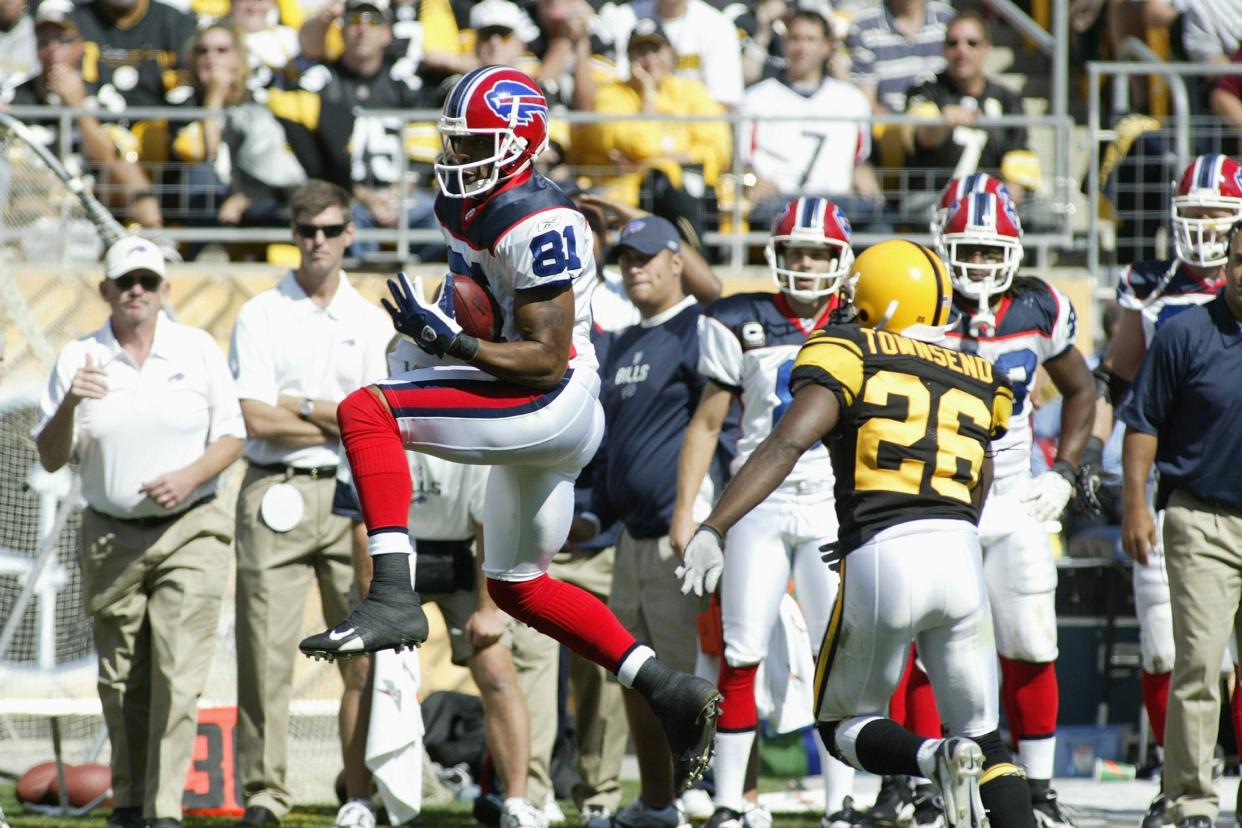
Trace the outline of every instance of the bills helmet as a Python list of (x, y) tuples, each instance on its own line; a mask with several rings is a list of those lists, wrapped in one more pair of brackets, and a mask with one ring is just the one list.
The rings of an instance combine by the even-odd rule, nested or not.
[(939, 237), (953, 207), (966, 196), (978, 193), (990, 193), (1012, 203), (1012, 195), (1007, 186), (1000, 179), (985, 173), (976, 173), (952, 179), (942, 190), (930, 223), (930, 230), (934, 245), (939, 245)]
[[(765, 249), (765, 254), (778, 289), (793, 298), (808, 301), (831, 295), (841, 288), (854, 260), (851, 244), (852, 229), (849, 220), (839, 206), (824, 198), (802, 197), (789, 202), (777, 219)], [(810, 248), (829, 251), (829, 268), (822, 272), (792, 269), (787, 262), (789, 248)]]
[(943, 338), (946, 328), (950, 326), (951, 287), (943, 261), (928, 248), (910, 241), (893, 239), (881, 242), (863, 251), (852, 264), (849, 277), (853, 297), (854, 321), (864, 327), (881, 329), (926, 341), (937, 341)]
[[(1176, 257), (1185, 263), (1197, 267), (1213, 267), (1224, 265), (1227, 260), (1227, 236), (1229, 228), (1242, 218), (1242, 165), (1230, 157), (1222, 155), (1203, 155), (1196, 158), (1186, 169), (1180, 179), (1172, 205), (1172, 217)], [(1215, 216), (1203, 215), (1210, 211)]]
[(1003, 293), (1010, 287), (1022, 261), (1021, 224), (1012, 202), (991, 193), (975, 193), (963, 198), (951, 208), (937, 245), (940, 255), (949, 264), (950, 276), (955, 291), (961, 295), (979, 300), (981, 309), (987, 307), (991, 297)]
[(434, 168), (441, 191), (448, 198), (467, 198), (484, 194), (501, 182), (527, 169), (548, 144), (548, 103), (537, 83), (523, 72), (504, 66), (486, 66), (467, 73), (455, 85), (446, 100), (438, 126), (444, 151)]

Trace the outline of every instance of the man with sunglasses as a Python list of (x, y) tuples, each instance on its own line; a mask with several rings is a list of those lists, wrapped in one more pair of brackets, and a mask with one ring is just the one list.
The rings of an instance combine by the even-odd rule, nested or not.
[[(977, 11), (966, 11), (957, 14), (948, 24), (944, 41), (945, 69), (932, 80), (911, 86), (906, 95), (906, 114), (927, 117), (943, 117), (943, 125), (915, 127), (912, 140), (913, 150), (906, 158), (906, 167), (933, 172), (925, 188), (939, 192), (950, 180), (981, 171), (999, 175), (1006, 156), (1012, 151), (1029, 149), (1028, 138), (1024, 127), (978, 127), (979, 118), (1023, 114), (1021, 96), (986, 77), (985, 64), (992, 42), (987, 23)], [(1021, 196), (1007, 179), (1017, 202)]]
[[(35, 41), (39, 66), (37, 74), (19, 85), (0, 88), (0, 102), (16, 106), (67, 106), (86, 109), (101, 108), (115, 112), (124, 108), (124, 101), (114, 86), (86, 80), (83, 73), (83, 62), (86, 46), (68, 0), (44, 0), (34, 17)], [(96, 173), (101, 185), (96, 190), (109, 208), (145, 227), (162, 227), (160, 207), (146, 175), (136, 161), (125, 154), (97, 117), (83, 114), (77, 118), (71, 139), (70, 170)], [(39, 124), (48, 149), (60, 156), (59, 122), (50, 120)]]
[[(394, 332), (387, 316), (358, 293), (340, 267), (353, 235), (350, 193), (328, 182), (313, 180), (295, 190), (291, 202), (294, 237), (302, 262), (273, 288), (247, 301), (237, 316), (230, 357), (248, 433), (245, 452), (248, 467), (237, 501), (238, 780), (247, 803), (242, 825), (276, 825), (293, 804), (286, 779), (289, 713), (294, 661), (309, 581), (317, 581), (325, 616), (333, 624), (347, 615), (353, 579), (350, 520), (331, 513), (339, 445), (337, 405), (347, 393), (386, 375), (386, 347)], [(341, 715), (342, 746), (350, 745), (357, 716)]]
[(109, 319), (98, 331), (66, 345), (58, 357), (42, 401), (35, 436), (41, 465), (54, 472), (71, 460), (77, 463), (86, 504), (80, 532), (83, 602), (90, 617), (99, 666), (99, 692), (111, 746), (111, 781), (115, 808), (107, 824), (113, 828), (179, 828), (184, 784), (196, 740), (197, 701), (207, 677), (229, 562), (232, 524), (216, 502), (217, 477), (239, 457), (245, 432), (235, 386), (222, 352), (207, 333), (170, 320), (161, 310), (169, 295), (163, 255), (153, 241), (129, 236), (115, 243), (106, 254), (100, 293), (111, 309)]

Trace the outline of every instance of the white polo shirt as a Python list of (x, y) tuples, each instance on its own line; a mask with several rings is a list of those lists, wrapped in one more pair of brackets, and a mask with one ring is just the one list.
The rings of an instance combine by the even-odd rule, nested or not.
[[(238, 315), (231, 340), (230, 363), (240, 399), (276, 405), (281, 395), (340, 402), (348, 393), (386, 377), (386, 348), (395, 331), (386, 312), (357, 293), (343, 272), (337, 292), (327, 307), (320, 307), (304, 292), (291, 271), (273, 288), (245, 302)], [(332, 440), (317, 446), (294, 446), (265, 439), (247, 438), (244, 456), (256, 464), (278, 464), (306, 468), (336, 466), (339, 440)]]
[[(183, 468), (201, 457), (207, 446), (225, 436), (246, 436), (235, 386), (223, 354), (207, 332), (175, 322), (160, 313), (150, 354), (140, 367), (117, 341), (109, 323), (95, 333), (66, 345), (59, 355), (40, 404), (40, 418), (34, 433), (39, 434), (60, 406), (78, 370), (85, 365), (87, 354), (105, 371), (108, 393), (103, 399), (84, 399), (74, 412), (73, 455), (79, 465), (83, 497), (95, 511), (121, 518), (152, 517), (170, 514), (141, 491), (141, 486), (167, 473)], [(217, 482), (214, 477), (192, 493), (183, 505), (183, 509), (215, 491)]]

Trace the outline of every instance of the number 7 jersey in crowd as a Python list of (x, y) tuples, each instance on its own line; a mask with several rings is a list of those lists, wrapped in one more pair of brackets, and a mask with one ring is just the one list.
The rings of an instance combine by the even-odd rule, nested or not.
[(914, 520), (941, 518), (966, 520), (977, 525), (978, 511), (970, 497), (990, 443), (1005, 434), (1013, 408), (1013, 394), (1008, 380), (986, 359), (897, 335), (851, 324), (831, 327), (815, 332), (800, 349), (789, 380), (794, 393), (807, 382), (822, 385), (834, 393), (841, 407), (840, 421), (827, 440), (834, 470), (837, 511), (841, 521), (839, 537), (841, 551), (846, 554), (886, 528)]
[(458, 275), (473, 278), (487, 289), (499, 307), (501, 338), (507, 342), (522, 339), (514, 314), (515, 299), (521, 292), (572, 285), (575, 306), (569, 368), (594, 372), (598, 366), (590, 338), (591, 320), (590, 296), (597, 282), (593, 248), (593, 235), (583, 215), (554, 183), (537, 172), (522, 172), (481, 198), (461, 200), (437, 195), (435, 211), (447, 241), (449, 270)]

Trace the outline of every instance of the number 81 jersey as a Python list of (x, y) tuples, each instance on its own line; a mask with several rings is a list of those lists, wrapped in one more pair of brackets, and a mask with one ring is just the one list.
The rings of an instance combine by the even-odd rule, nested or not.
[(537, 172), (520, 174), (482, 199), (448, 199), (438, 194), (434, 208), (447, 242), (449, 270), (455, 274), (469, 276), (487, 288), (499, 308), (501, 338), (507, 342), (522, 339), (514, 313), (515, 298), (522, 292), (571, 285), (574, 295), (573, 333), (569, 367), (594, 372), (598, 366), (590, 338), (591, 322), (590, 297), (597, 283), (593, 236), (584, 216), (555, 184)]
[(835, 475), (835, 500), (840, 523), (841, 552), (848, 553), (887, 527), (921, 519), (962, 519), (978, 525), (978, 512), (971, 498), (990, 442), (1003, 436), (1010, 420), (1013, 399), (1008, 381), (987, 359), (853, 324), (832, 326), (814, 333), (799, 350), (790, 381), (795, 394), (804, 384), (819, 384), (835, 394), (841, 409), (837, 425), (827, 439)]
[[(824, 323), (836, 304), (835, 296), (818, 320), (802, 320), (795, 315), (782, 294), (755, 292), (725, 297), (710, 305), (701, 321), (698, 371), (706, 378), (739, 396), (742, 406), (741, 433), (731, 471), (736, 474), (749, 456), (768, 435), (792, 400), (789, 388), (789, 379), (797, 353), (809, 333)], [(785, 483), (795, 485), (804, 481), (814, 481), (829, 485), (833, 477), (826, 447), (818, 443), (802, 456)]]
[(997, 307), (994, 333), (976, 338), (969, 335), (970, 308), (955, 301), (956, 327), (947, 334), (944, 345), (966, 353), (974, 353), (989, 360), (1011, 384), (1013, 393), (1013, 413), (1006, 436), (995, 444), (994, 471), (997, 480), (1030, 475), (1033, 438), (1031, 423), (1032, 405), (1029, 392), (1039, 366), (1060, 356), (1073, 346), (1077, 331), (1076, 313), (1067, 296), (1056, 288), (1035, 277), (1018, 278)]

